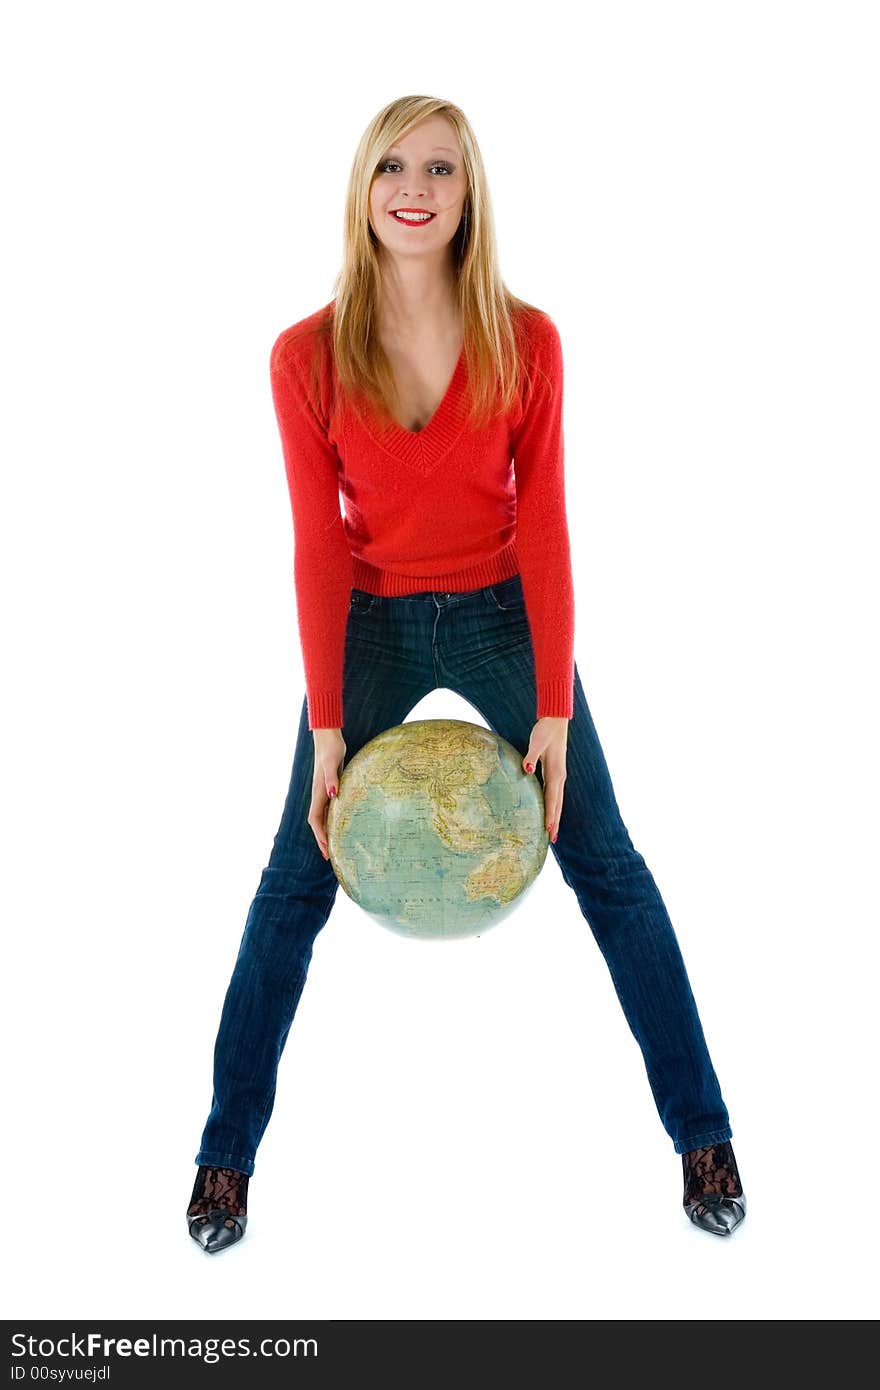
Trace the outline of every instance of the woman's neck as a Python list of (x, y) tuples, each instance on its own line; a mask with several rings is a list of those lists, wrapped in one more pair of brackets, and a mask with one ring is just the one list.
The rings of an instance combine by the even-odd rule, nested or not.
[(414, 263), (384, 280), (381, 286), (377, 310), (380, 338), (394, 340), (424, 340), (430, 336), (453, 337), (461, 332), (461, 316), (454, 279), (438, 275), (435, 268), (418, 263)]

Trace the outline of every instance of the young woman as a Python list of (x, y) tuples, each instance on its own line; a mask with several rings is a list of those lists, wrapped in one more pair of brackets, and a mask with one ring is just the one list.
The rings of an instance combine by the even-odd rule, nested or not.
[(213, 1254), (245, 1235), (248, 1180), (274, 1104), (277, 1068), (306, 978), (315, 937), (330, 916), (339, 883), (328, 860), (326, 810), (347, 759), (440, 686), (456, 691), (523, 755), (523, 772), (541, 777), (552, 849), (607, 962), (623, 1011), (641, 1050), (659, 1116), (683, 1163), (685, 1212), (699, 1227), (726, 1236), (745, 1218), (746, 1205), (730, 1141), (733, 1134), (673, 926), (651, 873), (628, 837), (573, 656), (574, 608), (563, 469), (563, 366), (559, 333), (549, 315), (506, 291), (498, 269), (492, 216), (479, 148), (462, 110), (443, 100), (418, 96), (393, 101), (371, 121), (356, 152), (346, 205), (344, 262), (333, 301), (281, 333), (271, 349), (271, 381), (292, 505), (297, 613), (306, 683), (290, 785), (272, 852), (249, 913), (223, 1008), (215, 1047), (212, 1104), (195, 1161), (199, 1165), (187, 1216), (191, 1236)]

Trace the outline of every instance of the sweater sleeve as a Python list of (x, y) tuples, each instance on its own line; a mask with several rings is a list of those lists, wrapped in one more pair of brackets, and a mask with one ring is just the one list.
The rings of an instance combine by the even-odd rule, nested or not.
[(308, 368), (299, 364), (297, 353), (282, 349), (283, 333), (273, 346), (270, 358), (271, 389), (279, 428), (293, 520), (294, 540), (294, 580), (297, 616), (306, 687), (309, 729), (343, 726), (343, 680), (345, 641), (352, 583), (352, 558), (345, 535), (339, 497), (338, 452), (328, 438), (327, 427), (305, 384)]
[(536, 334), (532, 379), (527, 390), (522, 417), (511, 434), (517, 507), (516, 551), (535, 657), (537, 692), (536, 718), (551, 716), (573, 718), (574, 705), (574, 597), (564, 483), (563, 388), (563, 357), (559, 333), (550, 316), (544, 315)]

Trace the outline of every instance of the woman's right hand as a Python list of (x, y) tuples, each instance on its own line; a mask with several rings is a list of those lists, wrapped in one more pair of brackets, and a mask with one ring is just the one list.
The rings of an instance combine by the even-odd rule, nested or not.
[(308, 820), (324, 858), (329, 860), (326, 824), (326, 813), (330, 797), (336, 795), (346, 752), (346, 746), (341, 729), (323, 728), (313, 730), (314, 748), (314, 771), (311, 803)]

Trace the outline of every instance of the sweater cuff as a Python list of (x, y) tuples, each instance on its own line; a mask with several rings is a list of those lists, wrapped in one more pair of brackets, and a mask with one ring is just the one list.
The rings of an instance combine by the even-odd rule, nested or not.
[(537, 687), (537, 718), (550, 717), (563, 717), (569, 719), (573, 718), (573, 681), (558, 679), (538, 682)]
[(342, 696), (340, 692), (308, 692), (308, 725), (310, 731), (317, 728), (343, 728)]

